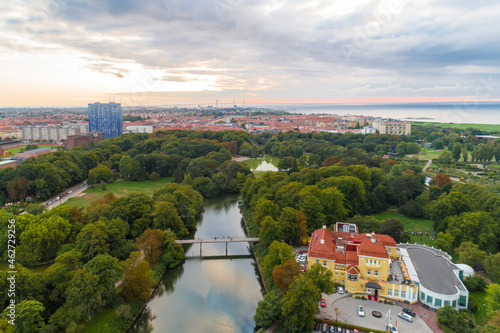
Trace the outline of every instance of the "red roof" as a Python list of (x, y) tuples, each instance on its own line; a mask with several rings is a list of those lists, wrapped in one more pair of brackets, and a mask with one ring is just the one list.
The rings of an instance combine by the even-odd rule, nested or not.
[[(309, 257), (322, 258), (331, 260), (335, 260), (335, 255), (334, 250), (335, 244), (331, 237), (330, 231), (326, 229), (319, 229), (314, 231), (311, 237), (311, 242), (309, 248)], [(323, 243), (321, 242), (323, 239)]]
[(359, 255), (382, 258), (386, 259), (390, 258), (382, 242), (377, 238), (375, 238), (375, 243), (374, 241), (373, 243), (371, 238), (366, 238), (361, 244), (358, 249), (358, 255)]
[(347, 272), (350, 274), (356, 275), (360, 273), (360, 271), (356, 266), (352, 266), (352, 265), (347, 268)]

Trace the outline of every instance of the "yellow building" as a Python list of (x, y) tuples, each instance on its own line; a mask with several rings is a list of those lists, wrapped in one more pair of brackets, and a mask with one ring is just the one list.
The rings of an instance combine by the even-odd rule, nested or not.
[(356, 225), (338, 222), (333, 231), (323, 228), (313, 232), (309, 248), (308, 267), (318, 263), (332, 271), (334, 283), (345, 286), (346, 292), (365, 295), (369, 299), (377, 300), (381, 297), (411, 303), (417, 302), (418, 294), (418, 288), (411, 280), (405, 265), (401, 257), (398, 253), (397, 246), (393, 238), (386, 235), (378, 235), (374, 233), (359, 234)]

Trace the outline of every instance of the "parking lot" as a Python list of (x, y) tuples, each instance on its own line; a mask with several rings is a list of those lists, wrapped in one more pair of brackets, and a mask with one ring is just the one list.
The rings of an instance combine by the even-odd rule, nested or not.
[[(391, 324), (395, 325), (397, 318), (398, 332), (404, 333), (421, 332), (427, 332), (432, 333), (432, 331), (419, 316), (413, 318), (413, 322), (408, 322), (396, 316), (402, 311), (402, 307), (395, 305), (390, 305), (373, 301), (355, 299), (350, 294), (340, 294), (336, 293), (331, 295), (325, 295), (321, 296), (326, 299), (326, 308), (319, 307), (319, 311), (318, 318), (332, 320), (377, 330), (385, 330), (387, 321), (387, 314), (390, 309)], [(365, 317), (358, 317), (358, 307), (360, 304), (363, 308), (365, 313)], [(372, 311), (377, 311), (382, 314), (382, 318), (377, 318), (372, 315)], [(335, 308), (338, 308), (338, 315), (336, 315)]]

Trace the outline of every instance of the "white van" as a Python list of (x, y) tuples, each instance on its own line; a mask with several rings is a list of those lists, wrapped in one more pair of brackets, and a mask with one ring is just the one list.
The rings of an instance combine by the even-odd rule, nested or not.
[(409, 322), (413, 322), (413, 318), (409, 315), (405, 313), (401, 312), (402, 313), (398, 313), (398, 317), (399, 317)]

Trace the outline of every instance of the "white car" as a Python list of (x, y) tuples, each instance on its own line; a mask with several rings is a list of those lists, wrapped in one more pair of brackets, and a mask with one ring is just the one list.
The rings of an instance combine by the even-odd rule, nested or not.
[(338, 292), (339, 294), (343, 294), (344, 292), (343, 287), (341, 286), (338, 287)]
[(399, 317), (409, 322), (413, 322), (413, 317), (405, 313), (401, 312), (402, 313), (398, 313), (398, 317)]
[(360, 304), (358, 307), (358, 316), (363, 317), (365, 316), (365, 313), (363, 308)]

